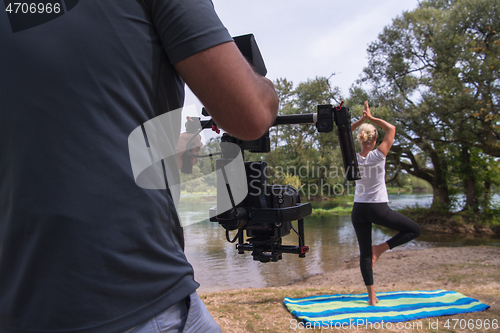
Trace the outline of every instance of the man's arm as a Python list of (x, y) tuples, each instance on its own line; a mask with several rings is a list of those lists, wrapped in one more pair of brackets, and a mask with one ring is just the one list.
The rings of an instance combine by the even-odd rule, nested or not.
[(174, 64), (177, 71), (193, 92), (204, 105), (218, 126), (242, 140), (253, 140), (261, 137), (269, 128), (276, 118), (279, 101), (273, 83), (269, 80), (255, 73), (238, 49), (234, 42), (227, 42), (195, 54)]

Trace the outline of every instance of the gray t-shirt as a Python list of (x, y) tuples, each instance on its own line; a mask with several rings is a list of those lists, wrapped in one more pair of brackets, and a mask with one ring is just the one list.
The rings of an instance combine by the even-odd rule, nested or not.
[(5, 2), (7, 10), (0, 14), (0, 332), (82, 332), (104, 333), (121, 332), (148, 319), (184, 298), (197, 288), (192, 269), (183, 252), (183, 235), (172, 200), (166, 190), (147, 190), (135, 185), (129, 157), (128, 136), (136, 128), (150, 119), (182, 105), (184, 96), (183, 83), (172, 64), (205, 49), (232, 39), (216, 15), (210, 0), (84, 0), (52, 1), (50, 15), (46, 4), (39, 13), (22, 12), (26, 8)]

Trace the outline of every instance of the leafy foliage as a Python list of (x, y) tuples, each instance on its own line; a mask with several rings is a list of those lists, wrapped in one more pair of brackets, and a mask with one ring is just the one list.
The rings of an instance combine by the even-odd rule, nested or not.
[(433, 206), (449, 206), (455, 189), (465, 192), (467, 196), (466, 209), (478, 210), (489, 205), (491, 194), (484, 191), (498, 185), (498, 169), (489, 167), (496, 161), (492, 157), (500, 157), (500, 118), (498, 106), (500, 95), (500, 37), (500, 0), (431, 0), (422, 2), (418, 8), (395, 19), (368, 48), (369, 63), (364, 72), (363, 83), (371, 84), (370, 99), (390, 108), (398, 130), (396, 144), (388, 160), (395, 169), (401, 169), (432, 184), (434, 196)]

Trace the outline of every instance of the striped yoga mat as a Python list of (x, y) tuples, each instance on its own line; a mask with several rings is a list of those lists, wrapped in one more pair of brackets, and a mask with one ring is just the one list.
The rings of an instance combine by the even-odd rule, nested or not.
[(368, 306), (368, 294), (342, 294), (317, 296), (302, 298), (285, 298), (284, 303), (288, 310), (299, 319), (312, 324), (323, 325), (349, 324), (353, 321), (367, 323), (394, 322), (400, 322), (432, 317), (487, 310), (489, 306), (455, 291), (434, 290), (432, 291), (408, 291), (386, 292), (377, 293), (379, 303), (375, 306)]

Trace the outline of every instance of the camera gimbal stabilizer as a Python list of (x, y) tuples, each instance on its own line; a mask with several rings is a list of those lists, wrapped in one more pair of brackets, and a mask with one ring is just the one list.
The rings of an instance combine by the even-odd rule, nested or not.
[[(311, 203), (300, 203), (299, 191), (291, 186), (283, 185), (268, 185), (267, 163), (263, 161), (243, 162), (244, 151), (259, 153), (265, 153), (270, 151), (269, 131), (260, 139), (252, 141), (242, 141), (233, 136), (224, 134), (221, 139), (221, 152), (204, 156), (195, 156), (188, 151), (192, 141), (202, 130), (216, 126), (212, 119), (200, 121), (200, 118), (188, 118), (186, 125), (186, 132), (195, 134), (188, 143), (182, 157), (183, 163), (181, 171), (185, 173), (192, 173), (191, 157), (206, 157), (216, 155), (223, 155), (216, 160), (217, 182), (217, 207), (210, 209), (210, 221), (217, 222), (226, 229), (226, 239), (232, 243), (238, 241), (236, 248), (241, 255), (246, 251), (252, 251), (253, 259), (263, 262), (282, 260), (282, 253), (292, 253), (304, 258), (309, 249), (304, 243), (304, 218), (312, 213)], [(351, 131), (350, 116), (349, 109), (341, 105), (337, 108), (330, 105), (318, 105), (316, 114), (285, 115), (278, 116), (273, 126), (289, 124), (315, 124), (318, 132), (332, 132), (334, 121), (337, 127), (347, 180), (360, 179)], [(253, 35), (234, 37), (235, 43), (256, 72), (265, 77), (267, 70)], [(292, 229), (298, 236), (298, 245), (282, 245), (282, 237), (289, 235)], [(237, 230), (236, 236), (231, 240), (228, 233), (233, 230)], [(298, 232), (293, 228), (292, 223), (298, 220)], [(204, 109), (203, 116), (210, 116)], [(244, 230), (248, 239), (245, 243)]]
[[(230, 167), (232, 162), (240, 155), (241, 161), (245, 150), (257, 153), (265, 153), (270, 151), (269, 131), (264, 136), (257, 140), (251, 141), (243, 141), (225, 133), (221, 139), (221, 158), (216, 160), (217, 178), (217, 206), (210, 210), (210, 221), (217, 222), (226, 229), (226, 237), (229, 242), (238, 242), (236, 246), (238, 253), (242, 254), (246, 251), (252, 251), (253, 259), (263, 262), (276, 261), (282, 259), (282, 253), (292, 253), (304, 258), (309, 249), (304, 242), (304, 218), (312, 213), (311, 203), (300, 203), (299, 191), (291, 186), (283, 185), (268, 185), (267, 163), (263, 161), (244, 162), (244, 168), (246, 177), (245, 181), (248, 191), (245, 198), (240, 202), (236, 204), (231, 187), (231, 178), (242, 178), (241, 173), (234, 172)], [(335, 122), (340, 143), (347, 180), (355, 180), (360, 178), (351, 130), (349, 109), (341, 106), (337, 107), (330, 105), (318, 105), (316, 114), (279, 115), (272, 126), (291, 124), (300, 124), (315, 123), (318, 132), (331, 132)], [(204, 129), (211, 128), (216, 125), (212, 119), (204, 120), (189, 117), (186, 126), (186, 132), (194, 134), (193, 138)], [(183, 156), (183, 165), (182, 172), (189, 173), (192, 166), (190, 162), (191, 156), (199, 157), (188, 152), (190, 143), (189, 141)], [(298, 234), (298, 245), (282, 245), (282, 237), (289, 234), (292, 229)], [(231, 240), (228, 233), (233, 230), (237, 230), (236, 236)], [(293, 228), (292, 224), (294, 220), (298, 220), (298, 232)], [(244, 230), (248, 238), (245, 243)], [(204, 109), (203, 115), (209, 116)], [(227, 210), (229, 200), (230, 206)], [(226, 207), (221, 209), (216, 207)]]

